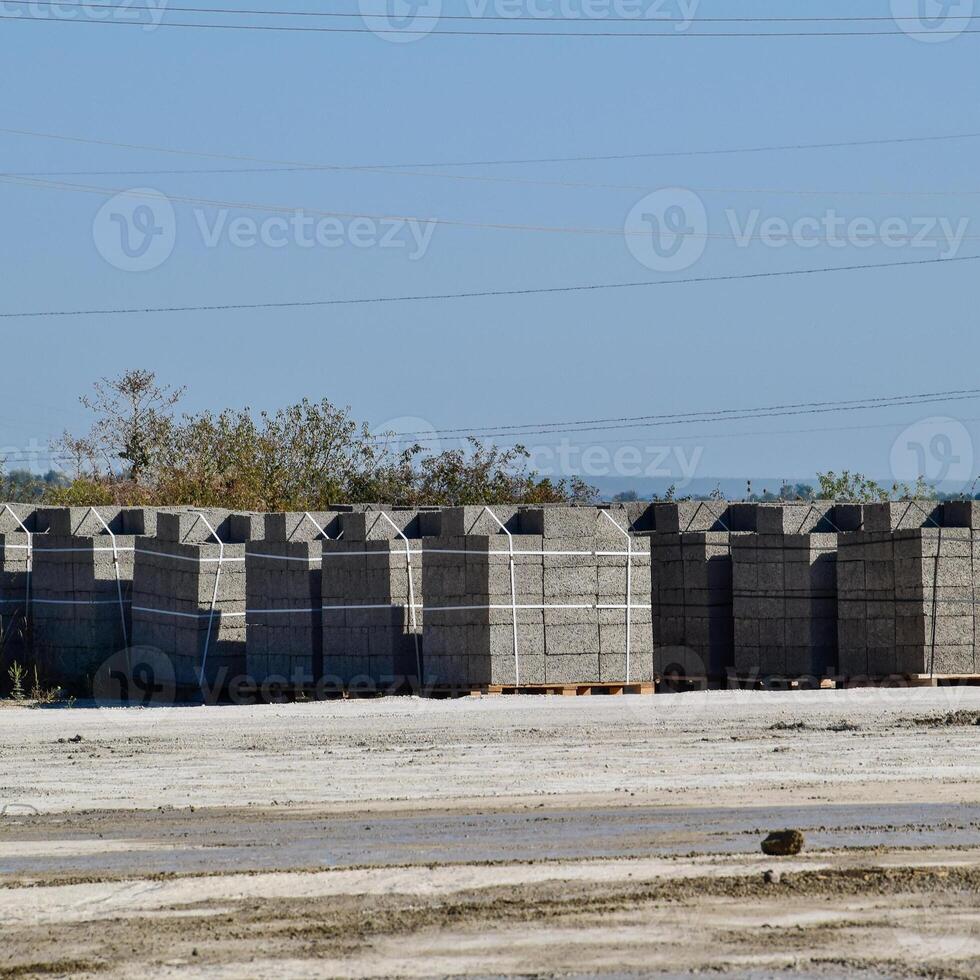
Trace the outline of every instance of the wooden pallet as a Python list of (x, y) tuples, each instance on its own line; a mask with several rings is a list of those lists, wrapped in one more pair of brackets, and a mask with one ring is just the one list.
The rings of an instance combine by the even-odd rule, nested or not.
[(832, 690), (840, 686), (839, 679), (835, 678), (807, 676), (801, 677), (772, 675), (763, 677), (751, 675), (736, 675), (732, 674), (724, 680), (723, 686), (733, 689), (762, 690), (780, 691), (791, 690)]
[(896, 674), (898, 675), (847, 677), (839, 680), (838, 686), (848, 688), (889, 687), (916, 687), (963, 686), (980, 686), (980, 675), (976, 674)]
[(435, 697), (470, 697), (516, 695), (544, 695), (571, 696), (649, 694), (655, 693), (655, 685), (651, 680), (642, 682), (596, 683), (568, 684), (564, 683), (546, 684), (522, 684), (518, 685), (494, 684), (463, 686), (435, 686), (423, 689), (422, 696)]

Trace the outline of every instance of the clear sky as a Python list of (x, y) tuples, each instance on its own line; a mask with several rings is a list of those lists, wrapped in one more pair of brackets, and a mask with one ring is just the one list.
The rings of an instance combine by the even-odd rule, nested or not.
[[(692, 38), (696, 30), (896, 30), (892, 19), (861, 24), (705, 24), (681, 30), (679, 0), (668, 0), (634, 29), (674, 32), (670, 38), (381, 37), (371, 33), (284, 33), (141, 28), (61, 22), (76, 12), (1, 3), (3, 128), (215, 154), (211, 158), (0, 133), (4, 173), (48, 174), (45, 185), (2, 181), (2, 312), (269, 302), (493, 290), (714, 276), (980, 254), (980, 138), (819, 149), (459, 167), (458, 162), (636, 154), (980, 133), (980, 33), (939, 37)], [(273, 408), (303, 396), (328, 397), (376, 426), (418, 430), (628, 417), (977, 388), (980, 339), (976, 306), (978, 262), (887, 270), (576, 293), (349, 306), (4, 320), (3, 445), (18, 451), (85, 422), (76, 397), (98, 376), (141, 365), (188, 389), (187, 408)], [(908, 475), (911, 442), (975, 475), (980, 398), (939, 404), (769, 419), (571, 433), (563, 456), (552, 454), (561, 436), (526, 436), (539, 464), (604, 475), (669, 467), (706, 476), (810, 476), (819, 469), (853, 467), (881, 477)], [(916, 15), (915, 2), (771, 3), (701, 0), (696, 17)], [(405, 167), (406, 173), (335, 171), (50, 176), (52, 172), (268, 168), (225, 156), (284, 162)], [(139, 229), (159, 230), (159, 197), (130, 198), (129, 256), (121, 248), (124, 212), (80, 187), (160, 190), (172, 200), (174, 219), (141, 255)], [(581, 15), (583, 0), (443, 0), (442, 14), (508, 13)], [(316, 232), (315, 221), (337, 214), (444, 218), (434, 226), (338, 220)], [(282, 0), (285, 8), (358, 13), (351, 0)], [(163, 22), (271, 23), (271, 18), (203, 17), (170, 10)], [(260, 227), (275, 212), (240, 203), (302, 209), (305, 222)], [(362, 19), (291, 18), (276, 23), (364, 28)], [(564, 30), (620, 30), (606, 17), (558, 24)], [(514, 29), (442, 18), (435, 30)], [(635, 7), (591, 0), (595, 12), (629, 15)], [(673, 228), (689, 231), (671, 269)], [(779, 245), (782, 225), (802, 219), (793, 241)], [(939, 245), (902, 243), (902, 227)], [(863, 223), (849, 234), (834, 217)], [(963, 0), (950, 13), (972, 13)]]

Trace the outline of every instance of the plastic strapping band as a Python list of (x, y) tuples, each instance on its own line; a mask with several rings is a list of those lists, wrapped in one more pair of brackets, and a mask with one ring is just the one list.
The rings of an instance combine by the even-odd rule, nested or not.
[(626, 578), (626, 607), (625, 611), (626, 633), (625, 653), (626, 659), (626, 682), (630, 683), (631, 637), (632, 580), (632, 567), (631, 563), (632, 553), (632, 539), (629, 533), (605, 510), (600, 510), (600, 514), (606, 517), (627, 539)]
[(98, 520), (106, 532), (110, 536), (112, 547), (114, 570), (119, 604), (123, 641), (123, 645), (126, 652), (127, 660), (129, 659), (129, 644), (128, 633), (126, 625), (125, 610), (119, 562), (119, 553), (115, 535), (96, 508), (93, 506), (88, 509)]
[(199, 676), (199, 684), (203, 689), (206, 664), (212, 632), (215, 609), (218, 595), (220, 578), (224, 556), (224, 544), (204, 514), (199, 511), (191, 511), (198, 515), (198, 519), (204, 523), (219, 546), (219, 553), (212, 597), (208, 618), (208, 622), (205, 642)]
[(4, 503), (4, 510), (10, 513), (27, 537), (26, 585), (25, 594), (25, 617), (29, 615), (31, 602), (31, 581), (33, 550), (33, 534), (27, 528), (15, 512), (10, 508), (9, 504)]
[(322, 537), (326, 540), (332, 540), (330, 537), (312, 516), (309, 512), (304, 512), (303, 517), (311, 522)]
[(414, 588), (413, 571), (411, 559), (412, 549), (408, 538), (404, 533), (395, 523), (386, 512), (382, 510), (379, 515), (385, 519), (403, 540), (406, 548), (406, 557), (410, 612), (410, 620), (414, 644), (416, 664), (416, 678), (420, 685), (422, 681), (422, 669)]
[(509, 563), (511, 598), (513, 641), (515, 672), (515, 684), (520, 685), (520, 670), (518, 646), (518, 632), (514, 553), (513, 542), (513, 537), (504, 525), (488, 506), (482, 509), (490, 516), (507, 536), (509, 548)]

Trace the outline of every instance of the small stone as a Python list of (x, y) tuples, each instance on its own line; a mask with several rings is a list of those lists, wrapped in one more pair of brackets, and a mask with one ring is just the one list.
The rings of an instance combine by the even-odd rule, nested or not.
[(766, 884), (777, 884), (780, 882), (781, 876), (779, 872), (770, 869), (763, 872), (763, 879)]
[(804, 847), (804, 836), (801, 831), (793, 829), (771, 832), (762, 842), (761, 847), (764, 854), (772, 856), (786, 856), (799, 854)]

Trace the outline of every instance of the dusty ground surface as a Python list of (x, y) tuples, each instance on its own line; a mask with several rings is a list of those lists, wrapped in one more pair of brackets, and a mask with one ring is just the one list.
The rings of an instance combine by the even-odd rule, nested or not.
[[(0, 977), (270, 977), (479, 975), (688, 977), (710, 971), (741, 977), (978, 977), (980, 969), (980, 688), (798, 692), (721, 692), (613, 698), (494, 698), (454, 701), (402, 699), (243, 707), (0, 709)], [(808, 847), (797, 857), (765, 857), (758, 846), (769, 829), (802, 828)]]

